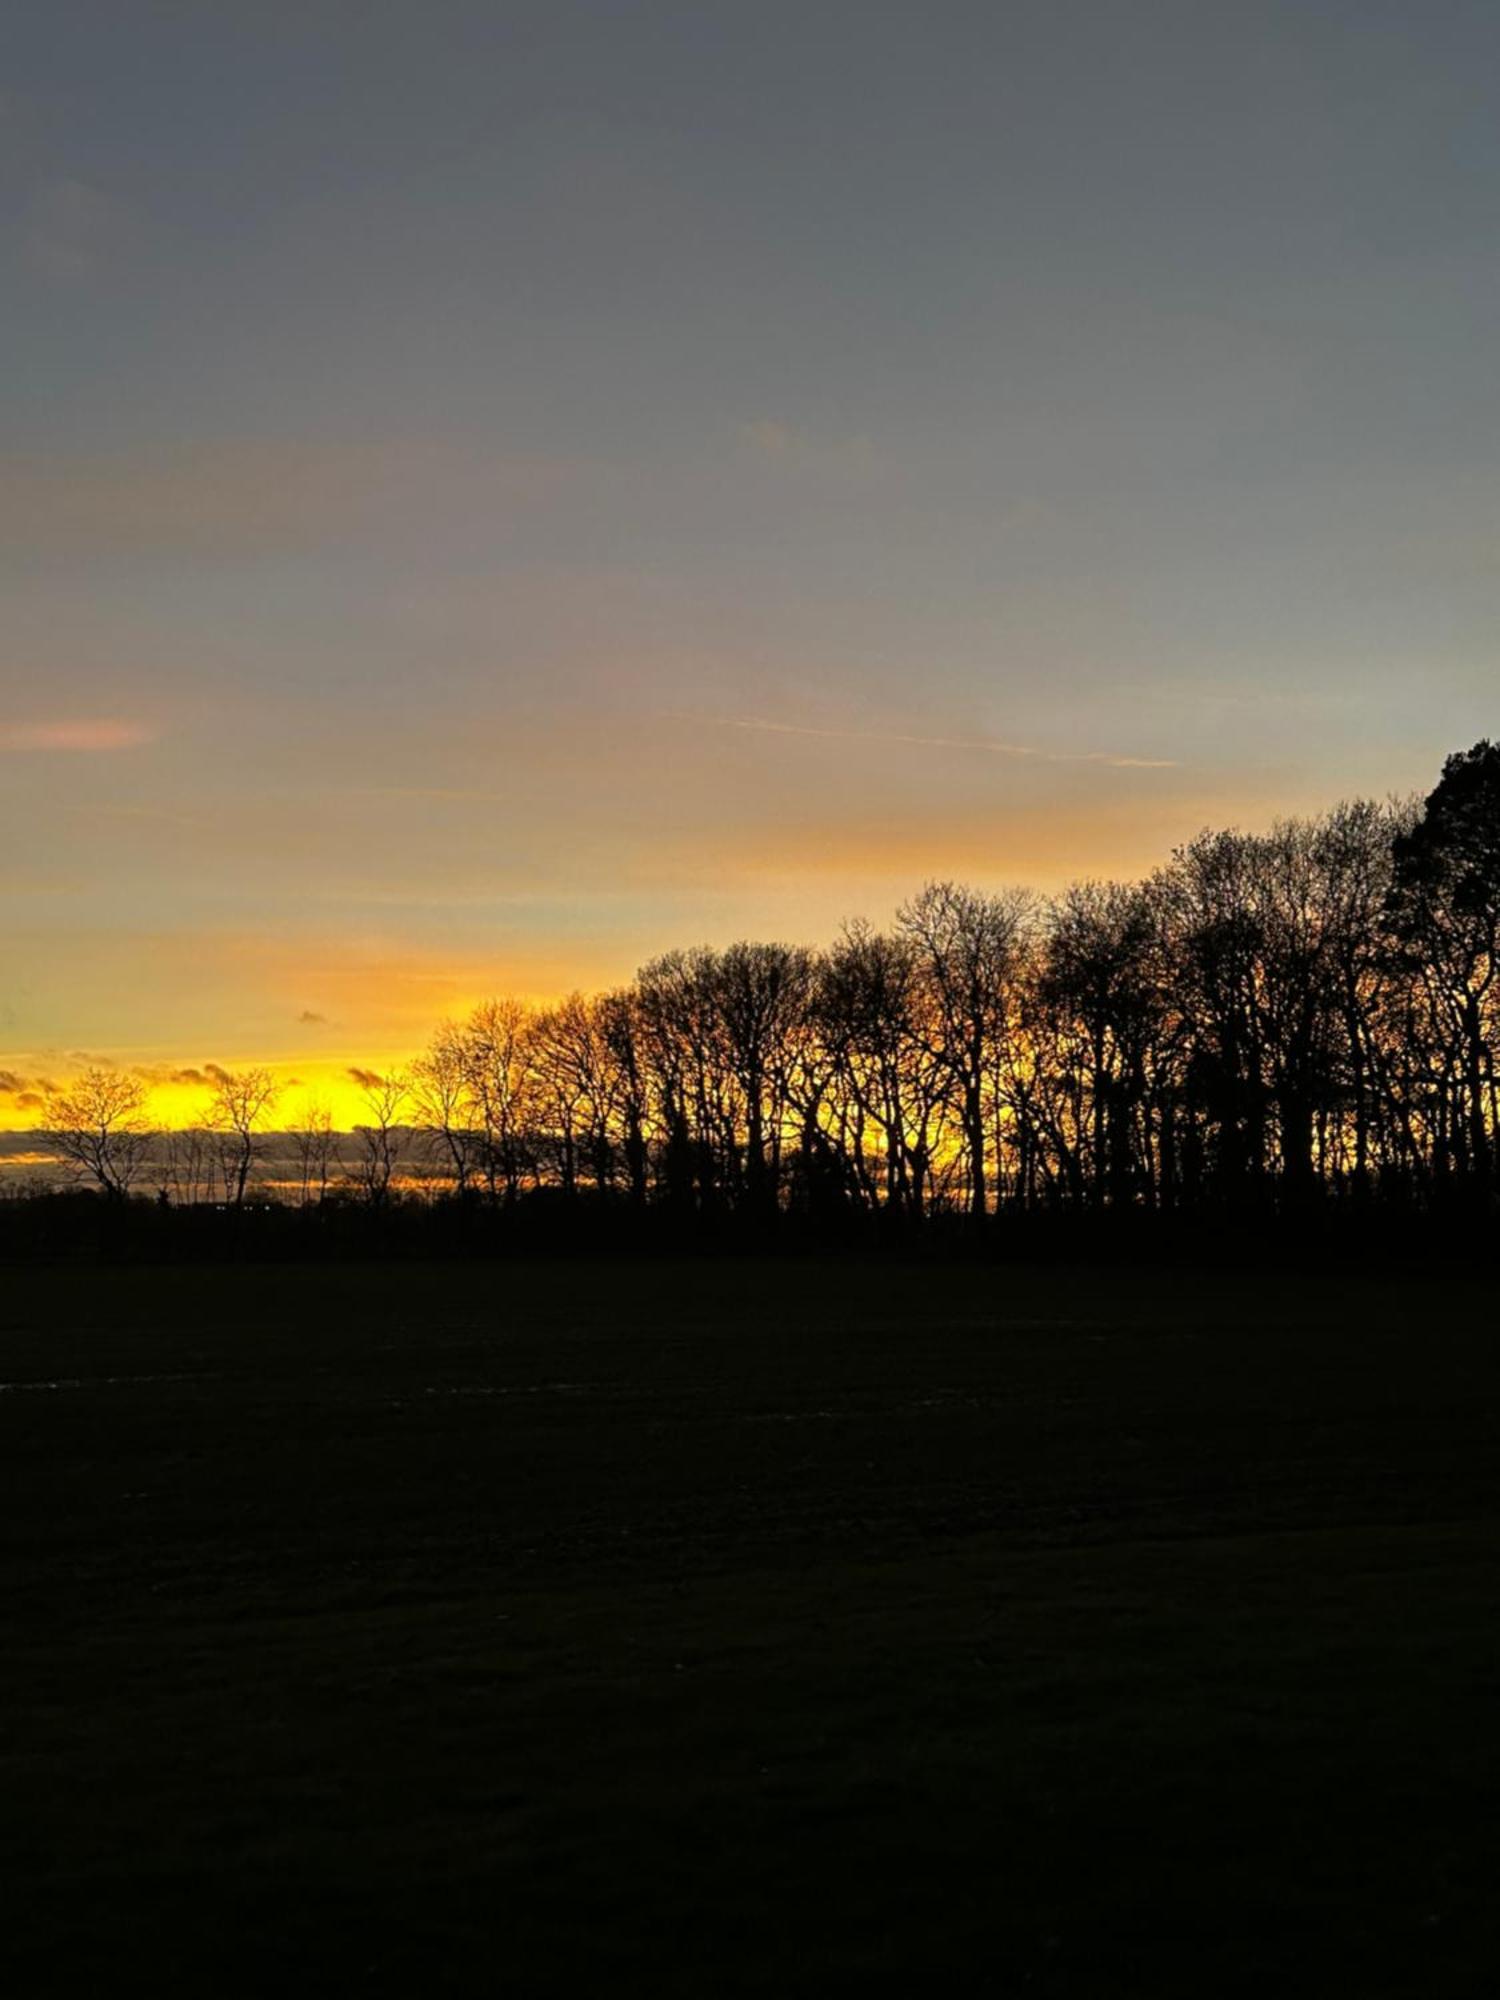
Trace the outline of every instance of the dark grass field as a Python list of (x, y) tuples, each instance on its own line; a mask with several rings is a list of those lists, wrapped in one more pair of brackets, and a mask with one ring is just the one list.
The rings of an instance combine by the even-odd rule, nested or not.
[(7, 1273), (0, 1303), (0, 1446), (5, 1454), (1, 1977), (6, 1994), (136, 1992), (901, 1993), (1481, 1995), (1497, 1982), (1500, 1768), (1500, 1351), (1490, 1286), (858, 1264), (658, 1264)]

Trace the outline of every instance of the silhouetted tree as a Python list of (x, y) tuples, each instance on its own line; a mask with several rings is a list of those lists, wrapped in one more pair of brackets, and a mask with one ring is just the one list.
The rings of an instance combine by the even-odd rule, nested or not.
[(1140, 888), (1090, 882), (1070, 888), (1050, 910), (1039, 974), (1039, 997), (1050, 1022), (1049, 1068), (1068, 1080), (1064, 1092), (1070, 1115), (1052, 1123), (1066, 1166), (1065, 1179), (1075, 1198), (1119, 1205), (1157, 1190), (1161, 1139), (1159, 1120), (1165, 1108), (1165, 1094), (1152, 1088), (1164, 1082), (1170, 1059), (1164, 1046), (1167, 1002), (1158, 949), (1157, 910), (1152, 896)]
[(513, 1204), (520, 1190), (528, 1138), (530, 1009), (521, 1001), (504, 997), (480, 1004), (463, 1023), (461, 1044), (469, 1097), (480, 1142), (481, 1168), (490, 1199)]
[(954, 1112), (966, 1152), (968, 1204), (971, 1217), (982, 1218), (988, 1213), (992, 1123), (997, 1103), (994, 1087), (1000, 1048), (1014, 1025), (1016, 990), (1020, 984), (1035, 913), (1034, 899), (1024, 890), (989, 896), (948, 882), (931, 883), (897, 912), (897, 931), (914, 945), (922, 988), (922, 1012), (930, 1038), (930, 1054), (951, 1083)]
[[(786, 1206), (842, 1224), (862, 1212), (902, 1228), (943, 1212), (981, 1219), (1039, 1210), (1222, 1207), (1232, 1213), (1370, 1199), (1420, 1201), (1452, 1186), (1494, 1200), (1500, 1132), (1500, 748), (1485, 741), (1450, 760), (1422, 806), (1356, 801), (1258, 833), (1205, 830), (1142, 884), (1078, 883), (1043, 908), (1028, 894), (933, 882), (900, 908), (889, 931), (850, 923), (825, 953), (756, 940), (659, 954), (625, 987), (540, 1008), (500, 997), (439, 1028), (408, 1079), (361, 1072), (371, 1116), (359, 1128), (356, 1185), (374, 1206), (390, 1197), (410, 1107), (438, 1183), (512, 1207), (543, 1186), (688, 1216), (767, 1219)], [(118, 1195), (138, 1177), (146, 1152), (142, 1084), (120, 1071), (92, 1069), (48, 1103), (54, 1148), (81, 1176)], [(226, 1198), (243, 1203), (275, 1085), (265, 1069), (214, 1072), (214, 1113)], [(209, 1177), (202, 1135), (174, 1134), (161, 1151), (161, 1188), (194, 1201)], [(304, 1203), (327, 1189), (333, 1134), (325, 1113), (294, 1136)]]
[(649, 1183), (649, 1156), (647, 1130), (649, 1111), (648, 1087), (641, 1029), (641, 1012), (636, 991), (628, 988), (605, 993), (596, 1003), (602, 1057), (610, 1080), (604, 1115), (608, 1128), (616, 1129), (630, 1203), (638, 1210), (646, 1205)]
[(1500, 1115), (1496, 1091), (1496, 1047), (1500, 1011), (1500, 746), (1483, 739), (1470, 750), (1449, 757), (1415, 824), (1396, 838), (1388, 909), (1391, 928), (1404, 967), (1420, 991), (1436, 1060), (1431, 1075), (1440, 1172), (1450, 1167), (1488, 1185), (1493, 1175), (1493, 1137)]
[(165, 1198), (185, 1207), (211, 1198), (216, 1184), (216, 1135), (196, 1126), (162, 1132), (156, 1148), (160, 1188)]
[(257, 1136), (260, 1125), (279, 1093), (273, 1074), (265, 1067), (252, 1067), (239, 1071), (217, 1068), (211, 1071), (213, 1082), (206, 1118), (210, 1128), (221, 1135), (221, 1159), (226, 1198), (235, 1208), (243, 1205), (250, 1175), (259, 1153)]
[(365, 1073), (362, 1080), (362, 1094), (367, 1117), (353, 1128), (357, 1147), (352, 1177), (363, 1200), (373, 1208), (383, 1208), (388, 1202), (406, 1135), (399, 1122), (410, 1095), (409, 1080), (403, 1071), (394, 1070), (385, 1074)]
[(863, 1204), (914, 1222), (926, 1212), (935, 1162), (941, 1157), (947, 1122), (949, 1068), (939, 1047), (918, 946), (909, 936), (877, 932), (859, 922), (850, 924), (823, 961), (814, 1004), (819, 1030), (828, 1058), (828, 1079), (822, 1095), (821, 1128), (842, 1155)]
[(460, 1199), (466, 1197), (483, 1148), (482, 1117), (475, 1089), (475, 1064), (472, 1040), (463, 1027), (446, 1021), (435, 1031), (426, 1051), (411, 1065), (412, 1114), (435, 1156), (451, 1172), (454, 1188)]
[(148, 1093), (143, 1081), (127, 1072), (97, 1065), (85, 1068), (66, 1086), (50, 1092), (45, 1098), (42, 1116), (42, 1137), (78, 1178), (93, 1183), (102, 1194), (115, 1199), (123, 1198), (141, 1175), (150, 1154), (152, 1135), (144, 1116)]
[(291, 1134), (299, 1171), (299, 1199), (303, 1207), (326, 1201), (331, 1177), (339, 1165), (337, 1139), (329, 1106), (310, 1095), (305, 1102), (299, 1119)]

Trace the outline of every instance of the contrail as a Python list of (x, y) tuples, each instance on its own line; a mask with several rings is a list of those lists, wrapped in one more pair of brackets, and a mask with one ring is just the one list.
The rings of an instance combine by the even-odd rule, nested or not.
[(1052, 751), (998, 739), (939, 736), (875, 730), (854, 730), (794, 725), (750, 717), (704, 717), (713, 726), (745, 731), (825, 739), (976, 751), (1004, 757), (1053, 763), (1086, 762), (1121, 768), (1161, 769), (1177, 767), (1177, 760), (1120, 755), (1103, 751), (1071, 752)]

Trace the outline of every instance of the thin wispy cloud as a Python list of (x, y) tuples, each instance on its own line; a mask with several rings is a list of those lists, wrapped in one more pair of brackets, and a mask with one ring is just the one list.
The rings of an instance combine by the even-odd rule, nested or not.
[(153, 741), (154, 732), (142, 724), (107, 718), (87, 718), (54, 722), (0, 723), (0, 751), (98, 753), (136, 748)]
[(994, 738), (919, 734), (894, 731), (846, 729), (784, 723), (753, 717), (702, 717), (710, 726), (746, 732), (842, 741), (976, 752), (1007, 758), (1050, 763), (1092, 763), (1118, 768), (1160, 769), (1177, 768), (1177, 760), (1136, 756), (1104, 751), (1058, 751)]
[(453, 787), (401, 785), (381, 785), (377, 786), (350, 786), (342, 788), (344, 794), (351, 797), (392, 798), (437, 801), (497, 804), (505, 804), (511, 795), (493, 790)]
[(88, 803), (72, 808), (72, 817), (86, 822), (100, 820), (118, 823), (126, 827), (139, 826), (148, 829), (163, 828), (176, 832), (183, 829), (195, 832), (208, 830), (213, 822), (202, 817), (158, 807)]
[(534, 521), (619, 484), (621, 472), (607, 462), (470, 447), (415, 435), (324, 439), (279, 435), (148, 442), (130, 449), (88, 453), (69, 449), (0, 453), (0, 552), (9, 566), (28, 558), (138, 558), (164, 552), (197, 558), (262, 559), (269, 555), (348, 546), (383, 531), (408, 538), (416, 525), (446, 511), (449, 520)]

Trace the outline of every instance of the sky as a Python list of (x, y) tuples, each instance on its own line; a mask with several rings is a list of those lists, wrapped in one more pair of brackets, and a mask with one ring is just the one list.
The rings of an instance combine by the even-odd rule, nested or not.
[(267, 1060), (304, 1081), (407, 1056), (440, 1018), (495, 990), (546, 996), (621, 980), (660, 948), (748, 935), (818, 941), (850, 914), (880, 919), (929, 877), (1037, 885), (1146, 872), (1205, 823), (1256, 826), (1348, 796), (1426, 789), (1446, 752), (1495, 731), (1500, 616), (1500, 119), (1500, 10), (1451, 0), (1173, 0), (505, 4), (12, 0), (0, 100), (0, 1073), (34, 1083), (95, 1056), (154, 1068)]

